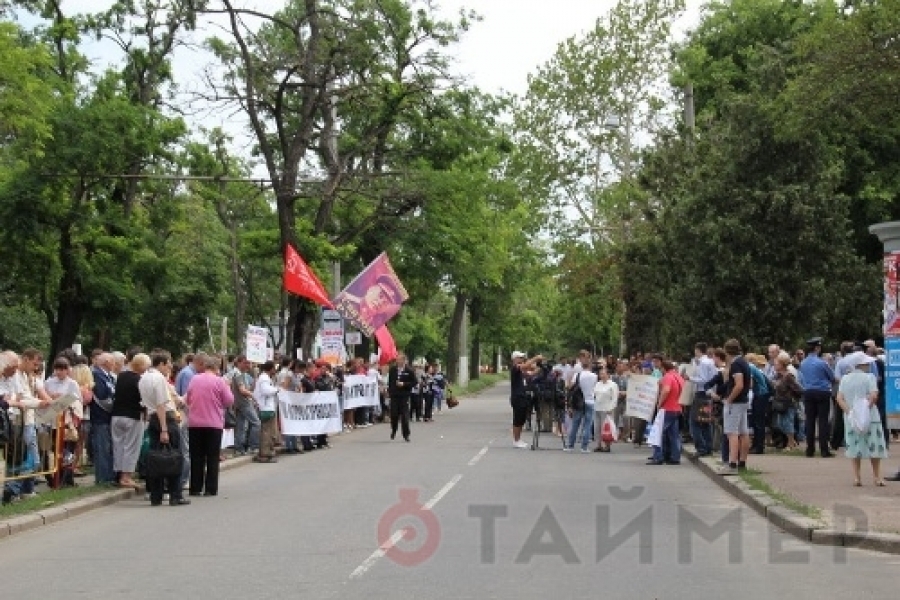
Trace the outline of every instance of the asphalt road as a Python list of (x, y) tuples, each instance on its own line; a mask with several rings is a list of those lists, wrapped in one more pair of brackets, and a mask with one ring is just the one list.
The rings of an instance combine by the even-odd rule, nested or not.
[(508, 428), (508, 387), (500, 386), (439, 415), (433, 424), (413, 424), (412, 442), (390, 441), (386, 424), (340, 436), (330, 450), (282, 458), (278, 464), (254, 464), (222, 474), (219, 498), (196, 498), (189, 507), (152, 507), (142, 500), (126, 501), (64, 522), (0, 541), (0, 588), (3, 598), (32, 599), (91, 598), (413, 598), (417, 599), (595, 597), (639, 599), (660, 598), (734, 598), (837, 597), (842, 593), (881, 598), (896, 595), (898, 557), (858, 550), (811, 546), (782, 533), (725, 493), (692, 466), (644, 466), (647, 452), (618, 444), (612, 454), (563, 454), (557, 439), (545, 439), (551, 449), (535, 451), (512, 448)]

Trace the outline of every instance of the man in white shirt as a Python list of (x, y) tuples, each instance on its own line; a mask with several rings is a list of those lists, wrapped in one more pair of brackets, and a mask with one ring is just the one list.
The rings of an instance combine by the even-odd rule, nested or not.
[[(26, 448), (26, 454), (23, 464), (19, 466), (22, 471), (34, 471), (39, 470), (41, 465), (37, 440), (37, 433), (35, 417), (35, 409), (48, 407), (51, 400), (44, 389), (42, 380), (34, 374), (40, 367), (43, 359), (41, 353), (35, 349), (26, 349), (21, 356), (18, 370), (14, 376), (16, 380), (16, 397), (14, 402), (7, 402), (11, 406), (20, 410), (23, 420), (23, 438)], [(34, 496), (34, 478), (22, 480), (21, 495), (26, 496)]]
[(580, 361), (575, 370), (569, 388), (573, 390), (577, 385), (581, 390), (585, 404), (581, 407), (569, 408), (572, 419), (568, 440), (564, 451), (573, 451), (579, 429), (582, 428), (582, 436), (581, 453), (589, 453), (588, 447), (593, 433), (593, 422), (595, 403), (593, 394), (598, 378), (596, 374), (590, 370), (591, 356), (586, 350), (582, 350), (579, 354)]
[[(142, 405), (146, 408), (149, 418), (148, 429), (150, 449), (157, 450), (167, 445), (180, 453), (181, 432), (177, 418), (175, 404), (168, 381), (172, 366), (169, 353), (158, 352), (149, 357), (151, 367), (141, 376), (138, 385)], [(168, 491), (170, 505), (177, 506), (190, 504), (189, 500), (182, 498), (182, 473), (166, 477), (147, 477), (147, 487), (150, 497), (151, 506), (158, 506), (162, 504), (164, 492)]]
[(694, 399), (691, 405), (690, 416), (690, 431), (698, 456), (709, 456), (712, 452), (712, 443), (713, 437), (711, 417), (711, 402), (706, 392), (707, 385), (718, 375), (718, 371), (713, 360), (707, 355), (708, 348), (706, 343), (700, 342), (695, 345), (695, 356), (692, 361), (694, 372), (690, 379), (695, 385)]

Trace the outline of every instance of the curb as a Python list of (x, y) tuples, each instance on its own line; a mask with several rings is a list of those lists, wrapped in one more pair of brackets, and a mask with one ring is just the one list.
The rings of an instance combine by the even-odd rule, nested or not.
[[(14, 517), (4, 521), (0, 521), (0, 540), (44, 526), (63, 521), (86, 513), (93, 510), (136, 497), (140, 494), (132, 489), (120, 489), (66, 502), (62, 504), (41, 509), (35, 512)], [(234, 469), (252, 463), (252, 455), (225, 460), (220, 466), (220, 472)]]
[(123, 489), (108, 492), (76, 500), (69, 501), (57, 506), (48, 507), (29, 514), (22, 515), (0, 522), (0, 539), (8, 537), (55, 523), (83, 514), (91, 510), (113, 504), (133, 497), (137, 494), (134, 489)]
[(803, 541), (818, 545), (860, 548), (890, 554), (900, 554), (900, 535), (870, 531), (841, 531), (833, 528), (832, 524), (822, 520), (813, 519), (785, 506), (781, 502), (762, 491), (754, 489), (739, 477), (726, 477), (718, 474), (715, 458), (698, 457), (693, 446), (685, 445), (684, 452), (692, 463), (720, 487), (747, 505), (775, 526)]

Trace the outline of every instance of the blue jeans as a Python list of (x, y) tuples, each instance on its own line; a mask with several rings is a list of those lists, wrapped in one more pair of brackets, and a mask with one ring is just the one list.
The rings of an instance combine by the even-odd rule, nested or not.
[(255, 450), (259, 448), (259, 440), (261, 424), (258, 414), (252, 403), (246, 401), (242, 401), (235, 405), (236, 422), (235, 431), (235, 451), (241, 452), (247, 450)]
[(697, 416), (699, 405), (698, 400), (702, 400), (704, 403), (709, 402), (704, 393), (696, 395), (691, 407), (690, 416), (690, 434), (698, 454), (703, 455), (711, 454), (713, 436), (711, 423), (701, 423), (697, 422)]
[(293, 452), (299, 450), (298, 441), (298, 436), (283, 435), (282, 439), (285, 451), (289, 451)]
[(587, 449), (593, 433), (593, 426), (594, 406), (586, 406), (584, 411), (574, 411), (572, 414), (572, 423), (569, 432), (568, 447), (573, 448), (575, 444), (579, 427), (582, 427), (582, 449)]
[[(25, 455), (23, 463), (20, 467), (22, 474), (39, 470), (40, 463), (40, 459), (37, 441), (36, 429), (36, 425), (25, 425), (23, 429), (23, 439), (25, 446)], [(34, 478), (27, 478), (21, 480), (20, 494), (29, 494), (34, 492), (34, 488), (35, 482)]]
[(116, 479), (113, 470), (113, 456), (111, 430), (111, 424), (107, 422), (103, 422), (91, 421), (91, 429), (93, 449), (93, 461), (95, 477), (95, 483), (100, 484), (113, 483)]
[(665, 411), (662, 435), (662, 447), (654, 447), (654, 454), (653, 459), (658, 462), (667, 461), (675, 463), (680, 462), (681, 456), (681, 440), (679, 422), (682, 411)]

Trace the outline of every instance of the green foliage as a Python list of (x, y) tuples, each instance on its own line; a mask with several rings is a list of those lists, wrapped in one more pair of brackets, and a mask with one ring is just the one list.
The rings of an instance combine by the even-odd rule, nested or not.
[(629, 340), (634, 347), (684, 351), (700, 338), (716, 344), (734, 336), (755, 347), (771, 342), (792, 345), (815, 333), (833, 340), (866, 337), (877, 331), (880, 301), (880, 269), (865, 263), (851, 235), (858, 200), (847, 196), (845, 149), (820, 131), (802, 131), (796, 124), (806, 122), (807, 102), (800, 103), (795, 91), (810, 72), (804, 49), (833, 22), (834, 6), (829, 3), (736, 2), (711, 6), (710, 12), (680, 51), (677, 78), (692, 82), (698, 102), (700, 127), (690, 145), (676, 136), (661, 136), (645, 160), (640, 181), (659, 206), (641, 226), (626, 252), (628, 322)]
[(49, 331), (45, 318), (31, 306), (26, 304), (11, 305), (5, 304), (0, 307), (0, 348), (12, 350), (18, 352), (31, 347), (36, 348), (44, 352), (48, 349)]

